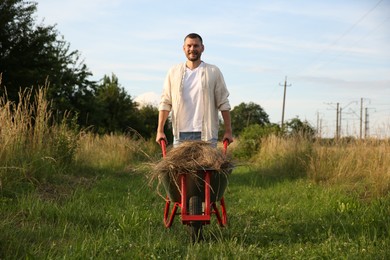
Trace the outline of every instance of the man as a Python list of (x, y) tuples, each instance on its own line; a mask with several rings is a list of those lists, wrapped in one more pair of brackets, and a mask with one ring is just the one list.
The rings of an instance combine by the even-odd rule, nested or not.
[(204, 50), (203, 40), (199, 34), (191, 33), (185, 37), (184, 41), (183, 50), (187, 58), (187, 62), (175, 66), (170, 69), (165, 79), (164, 88), (159, 107), (159, 113), (158, 126), (156, 140), (159, 143), (161, 139), (167, 140), (164, 131), (164, 126), (170, 112), (172, 112), (171, 118), (172, 122), (174, 141), (174, 146), (179, 145), (182, 141), (189, 140), (201, 140), (209, 142), (215, 146), (217, 145), (219, 124), (218, 111), (221, 111), (225, 130), (223, 140), (227, 140), (229, 143), (233, 142), (230, 113), (230, 106), (228, 98), (229, 94), (223, 76), (218, 67), (206, 63), (201, 60), (201, 56)]

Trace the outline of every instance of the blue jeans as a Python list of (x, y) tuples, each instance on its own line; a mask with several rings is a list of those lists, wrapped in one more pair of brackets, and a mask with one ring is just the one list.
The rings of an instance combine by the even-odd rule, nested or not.
[[(190, 140), (201, 140), (201, 132), (180, 132), (179, 135), (179, 139), (174, 138), (173, 145), (175, 147), (179, 146), (182, 142)], [(217, 139), (214, 139), (213, 137), (213, 139), (209, 141), (212, 146), (216, 147), (217, 145)]]

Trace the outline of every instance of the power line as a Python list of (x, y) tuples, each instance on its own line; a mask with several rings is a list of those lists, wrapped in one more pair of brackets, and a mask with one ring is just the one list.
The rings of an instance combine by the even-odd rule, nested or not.
[[(359, 39), (354, 42), (350, 45), (347, 47), (352, 47), (369, 36), (375, 31), (378, 29), (389, 20), (390, 20), (390, 16), (389, 16), (378, 25), (372, 30)], [(346, 54), (349, 51), (345, 51), (343, 52), (342, 52), (337, 55), (336, 55), (330, 60), (321, 64), (320, 66), (317, 66), (316, 70), (334, 61), (338, 58)]]
[[(360, 23), (374, 10), (376, 9), (383, 0), (379, 0), (373, 7), (362, 16), (352, 25), (334, 41), (330, 44), (321, 50), (320, 53), (308, 64), (312, 64), (320, 58), (329, 48), (334, 46), (342, 39), (348, 34)], [(381, 25), (389, 19), (387, 19), (381, 23), (375, 30), (381, 26), (383, 26)], [(367, 35), (360, 39), (359, 41), (366, 37), (367, 37)]]
[(376, 5), (367, 12), (357, 21), (350, 27), (337, 39), (330, 45), (329, 46), (329, 47), (333, 46), (337, 43), (349, 33), (361, 22), (375, 9), (379, 6), (378, 5), (384, 0), (381, 0), (377, 2)]

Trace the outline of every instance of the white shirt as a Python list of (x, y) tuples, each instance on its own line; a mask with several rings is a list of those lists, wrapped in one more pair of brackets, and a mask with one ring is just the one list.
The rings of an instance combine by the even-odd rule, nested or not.
[[(222, 74), (218, 67), (214, 65), (206, 63), (203, 63), (203, 70), (201, 74), (202, 90), (204, 109), (202, 133), (201, 132), (203, 142), (218, 138), (219, 120), (218, 111), (226, 111), (231, 109), (228, 98), (229, 94)], [(186, 70), (186, 63), (184, 62), (170, 68), (165, 78), (163, 92), (161, 97), (161, 101), (159, 105), (159, 110), (171, 111), (172, 131), (175, 138), (179, 140), (179, 120), (178, 115), (180, 111), (182, 103), (182, 92), (185, 72)]]
[(201, 78), (202, 71), (204, 66), (202, 62), (198, 67), (192, 70), (187, 67), (185, 73), (183, 80), (182, 105), (178, 114), (180, 119), (179, 132), (202, 132), (203, 114), (204, 110), (203, 101), (202, 89)]

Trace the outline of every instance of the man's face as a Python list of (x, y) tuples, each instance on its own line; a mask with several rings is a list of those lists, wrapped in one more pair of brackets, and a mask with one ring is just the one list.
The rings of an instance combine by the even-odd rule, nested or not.
[(199, 60), (200, 60), (202, 52), (204, 51), (204, 47), (200, 40), (201, 39), (196, 38), (192, 39), (193, 38), (186, 38), (183, 47), (184, 52), (188, 60), (193, 62)]

